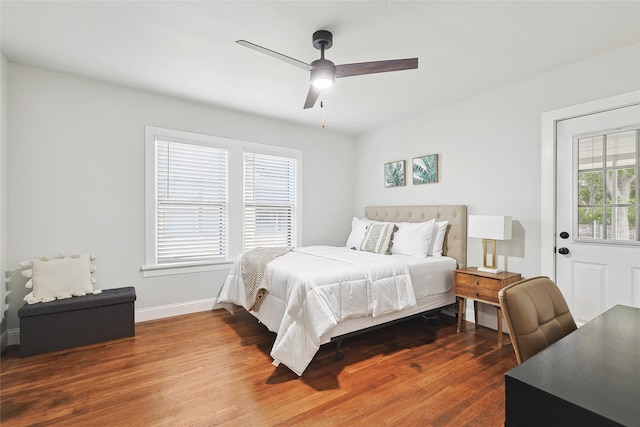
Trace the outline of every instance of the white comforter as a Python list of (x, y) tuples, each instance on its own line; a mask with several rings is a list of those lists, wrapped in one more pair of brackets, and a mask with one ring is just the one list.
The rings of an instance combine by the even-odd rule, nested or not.
[[(277, 294), (286, 301), (286, 309), (277, 331), (277, 336), (271, 354), (276, 366), (282, 363), (299, 375), (303, 373), (320, 346), (320, 337), (332, 329), (341, 321), (350, 317), (377, 316), (415, 306), (416, 301), (407, 263), (393, 257), (352, 250), (345, 247), (315, 246), (295, 249), (271, 262), (266, 270), (271, 283), (270, 293)], [(234, 263), (217, 300), (221, 303), (230, 303), (247, 308), (241, 276), (239, 257)]]

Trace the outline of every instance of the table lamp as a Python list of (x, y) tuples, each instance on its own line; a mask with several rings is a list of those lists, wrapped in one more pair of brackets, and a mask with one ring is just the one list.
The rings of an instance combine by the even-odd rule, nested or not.
[[(468, 220), (468, 237), (483, 238), (483, 267), (478, 267), (478, 271), (494, 273), (502, 272), (503, 270), (497, 268), (496, 247), (496, 240), (510, 240), (512, 237), (512, 216), (473, 215), (469, 215)], [(490, 260), (488, 259), (489, 251), (491, 256)]]

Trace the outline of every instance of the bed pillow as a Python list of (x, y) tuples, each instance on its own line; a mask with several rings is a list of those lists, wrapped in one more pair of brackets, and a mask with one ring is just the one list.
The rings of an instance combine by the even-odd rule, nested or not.
[(88, 253), (79, 255), (61, 256), (54, 258), (43, 257), (26, 263), (30, 268), (23, 271), (22, 275), (32, 278), (25, 285), (33, 289), (24, 299), (29, 304), (44, 302), (102, 292), (93, 288), (94, 281), (92, 275), (95, 269), (91, 264), (91, 257)]
[(362, 251), (374, 252), (372, 253), (391, 255), (391, 247), (393, 243), (394, 234), (398, 228), (394, 223), (372, 223), (367, 226), (364, 238), (359, 248)]
[(352, 227), (351, 232), (348, 238), (346, 243), (346, 247), (353, 249), (359, 249), (360, 246), (365, 236), (366, 229), (369, 224), (374, 223), (378, 223), (380, 222), (362, 218), (353, 217), (352, 222)]
[(442, 256), (444, 240), (448, 223), (448, 221), (441, 221), (435, 223), (430, 250), (428, 254), (430, 256)]
[(407, 255), (417, 257), (427, 257), (434, 232), (435, 219), (425, 222), (413, 223), (405, 222), (397, 223), (398, 229), (395, 233), (393, 239), (392, 254)]

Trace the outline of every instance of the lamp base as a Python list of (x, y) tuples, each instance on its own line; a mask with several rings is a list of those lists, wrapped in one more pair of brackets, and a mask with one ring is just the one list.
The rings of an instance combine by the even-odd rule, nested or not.
[[(483, 267), (478, 267), (478, 271), (492, 273), (499, 273), (503, 271), (503, 270), (497, 268), (496, 249), (496, 239), (483, 239)], [(491, 256), (490, 261), (489, 260), (489, 255)]]
[(478, 267), (477, 270), (483, 272), (494, 273), (500, 273), (504, 271), (505, 270), (499, 269), (488, 268), (482, 267)]

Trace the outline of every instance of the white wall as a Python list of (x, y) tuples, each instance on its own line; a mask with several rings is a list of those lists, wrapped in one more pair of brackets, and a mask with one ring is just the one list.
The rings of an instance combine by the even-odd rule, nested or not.
[[(498, 242), (499, 265), (528, 277), (540, 275), (540, 246), (541, 114), (546, 111), (626, 92), (640, 88), (640, 43), (587, 61), (441, 109), (423, 114), (359, 137), (357, 141), (357, 192), (354, 213), (360, 213), (365, 205), (408, 204), (467, 204), (469, 214), (501, 214), (514, 216), (514, 239), (509, 242)], [(382, 177), (383, 163), (405, 159), (409, 166), (413, 157), (439, 153), (439, 183), (414, 186), (409, 182), (407, 186), (384, 189)], [(468, 266), (478, 266), (483, 261), (480, 239), (468, 239)], [(495, 324), (495, 314), (487, 318), (489, 324)]]
[[(0, 54), (0, 272), (5, 272), (7, 267), (6, 258), (7, 250), (6, 245), (7, 241), (6, 237), (7, 233), (7, 164), (7, 94), (8, 88), (7, 84), (8, 80), (7, 75), (8, 63), (4, 55)], [(4, 349), (8, 343), (7, 323), (7, 319), (5, 315), (6, 301), (6, 288), (3, 273), (0, 277), (0, 350)]]
[[(5, 67), (2, 78), (8, 78), (8, 94), (3, 90), (2, 101), (7, 103), (8, 120), (1, 125), (7, 141), (7, 200), (6, 269), (17, 269), (19, 261), (47, 254), (88, 251), (96, 253), (98, 288), (134, 285), (138, 294), (137, 309), (148, 310), (202, 301), (209, 305), (218, 292), (226, 271), (142, 279), (139, 269), (144, 261), (144, 124), (303, 149), (303, 244), (343, 244), (351, 215), (361, 215), (366, 205), (399, 204), (468, 204), (470, 214), (508, 214), (514, 217), (514, 240), (499, 247), (500, 265), (529, 277), (540, 273), (540, 117), (543, 112), (640, 88), (640, 45), (634, 45), (570, 67), (389, 126), (354, 139), (321, 129), (315, 130), (12, 63)], [(440, 183), (384, 189), (382, 178), (383, 163), (434, 153), (440, 156)], [(8, 328), (17, 328), (16, 310), (26, 292), (21, 277), (13, 277), (9, 284), (11, 290)], [(481, 260), (480, 241), (469, 240), (468, 265), (478, 265)], [(493, 316), (485, 316), (487, 324), (495, 321)]]
[[(317, 130), (214, 108), (208, 106), (26, 66), (9, 63), (8, 223), (7, 268), (16, 270), (20, 261), (44, 255), (63, 253), (92, 252), (97, 255), (95, 277), (99, 288), (135, 286), (137, 294), (136, 309), (143, 310), (203, 301), (210, 307), (224, 280), (227, 270), (149, 278), (143, 278), (139, 270), (144, 262), (144, 126), (149, 125), (260, 143), (297, 148), (303, 151), (303, 185), (302, 244), (343, 244), (348, 233), (353, 205), (353, 166), (355, 158), (354, 139), (319, 128)], [(13, 303), (9, 315), (9, 329), (18, 327), (15, 308), (26, 293), (21, 278), (17, 275), (10, 281)]]

